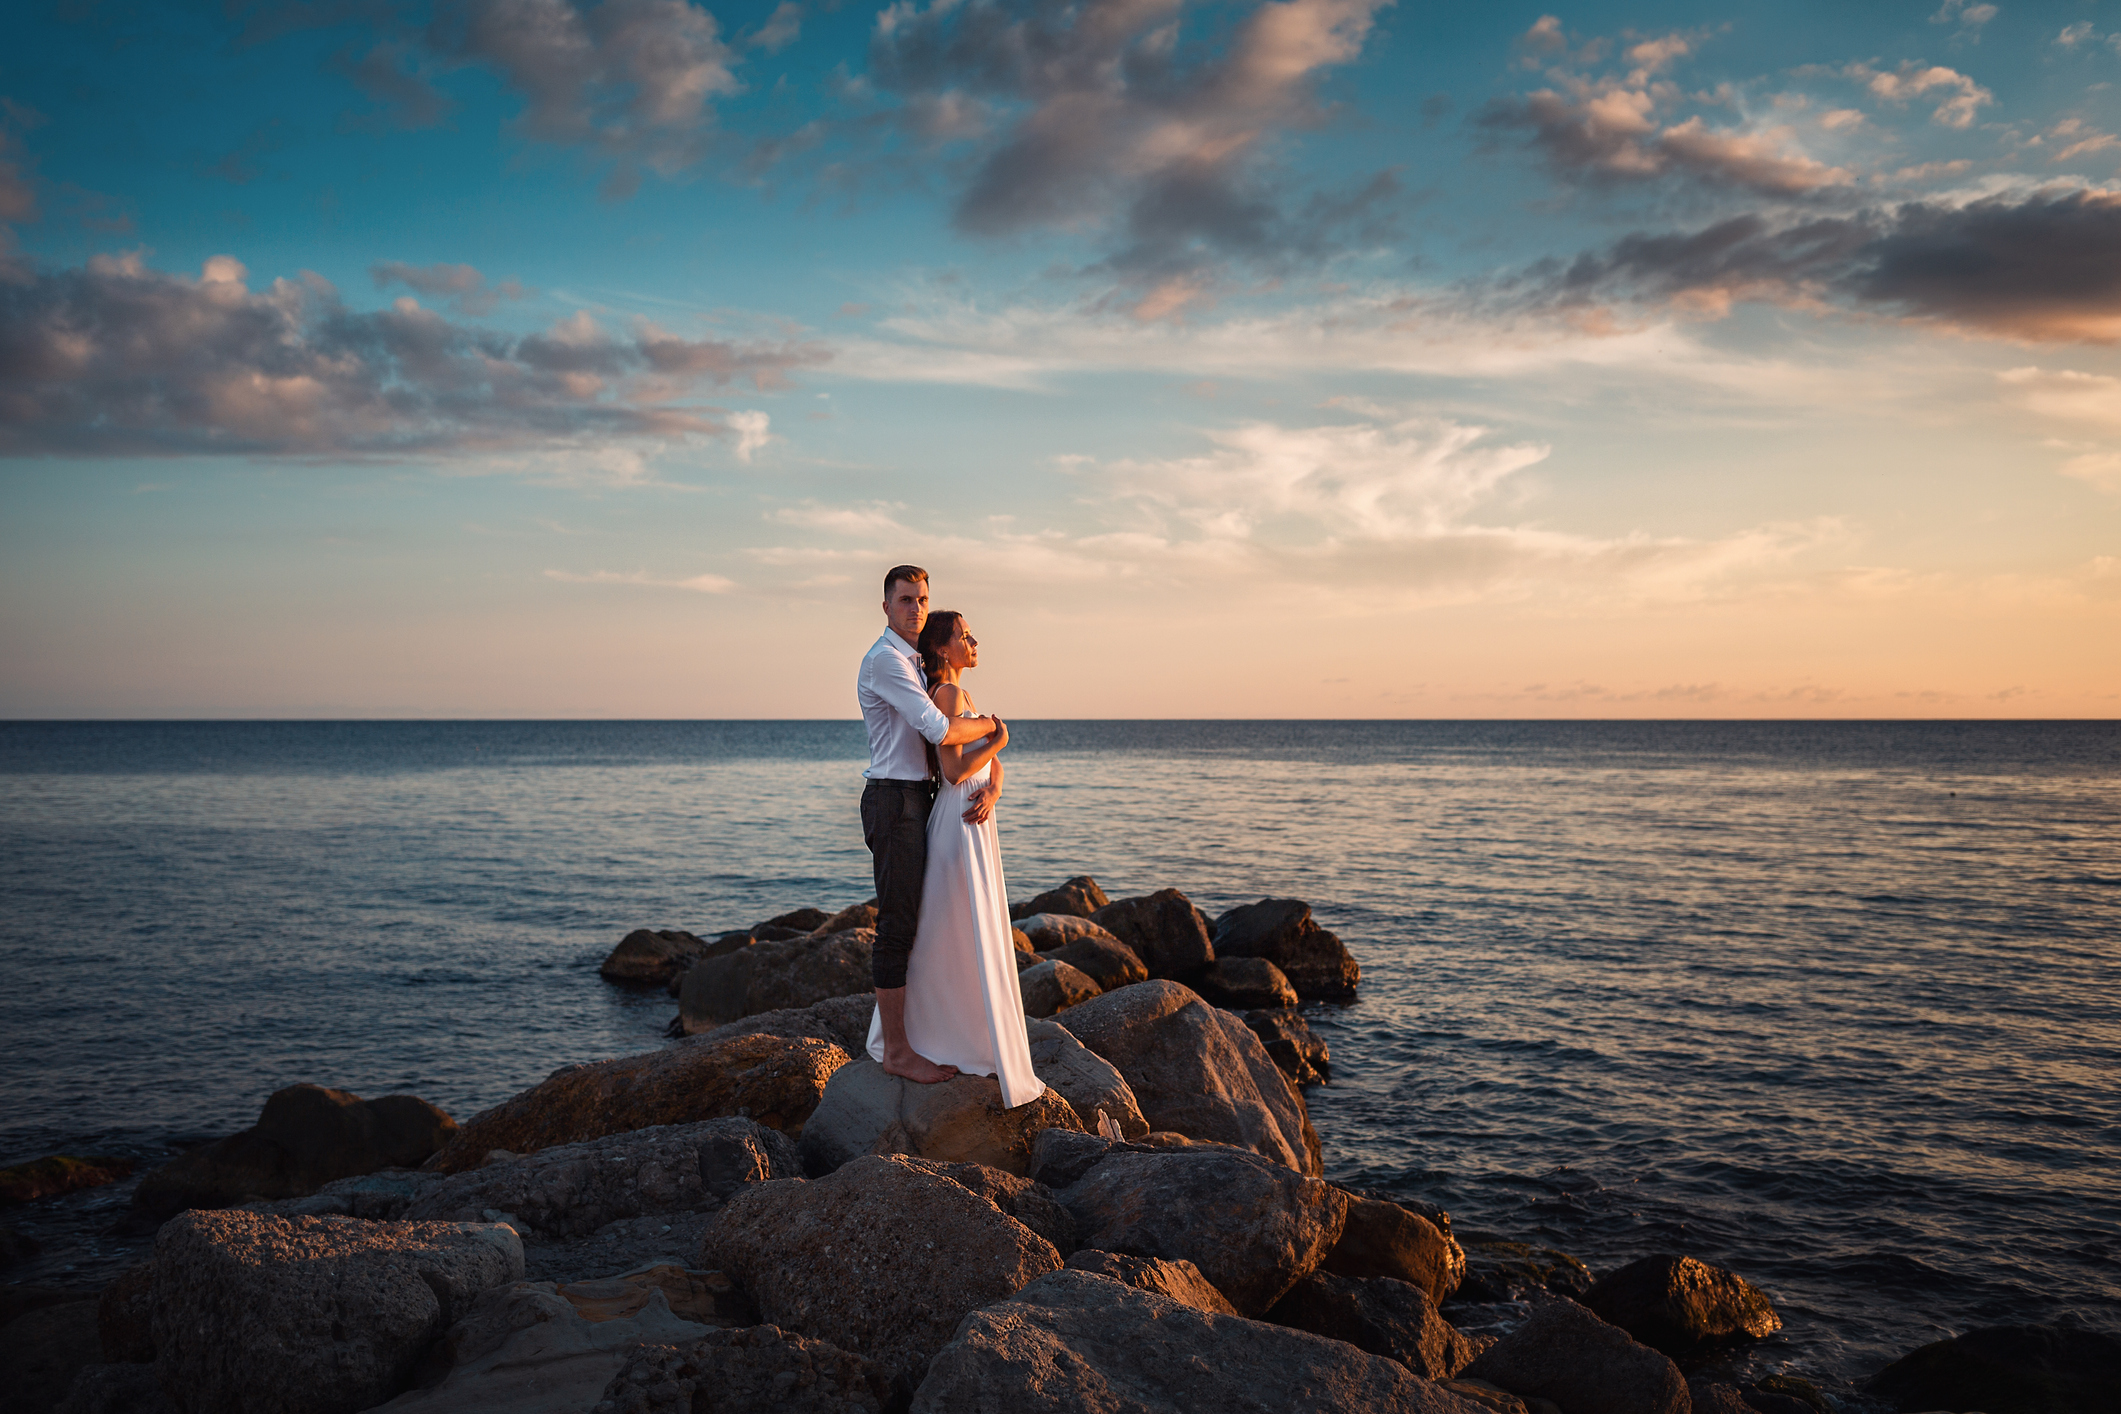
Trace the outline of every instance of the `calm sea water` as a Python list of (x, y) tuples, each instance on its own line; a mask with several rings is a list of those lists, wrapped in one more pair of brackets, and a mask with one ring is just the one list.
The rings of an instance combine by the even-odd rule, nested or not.
[[(2121, 1327), (2121, 732), (2116, 724), (1025, 723), (1017, 724), (1001, 828), (1016, 897), (1089, 871), (1115, 896), (1176, 885), (1211, 912), (1269, 894), (1305, 897), (1363, 963), (1361, 1001), (1312, 1016), (1334, 1051), (1335, 1083), (1309, 1093), (1332, 1177), (1443, 1202), (1461, 1224), (1565, 1248), (1599, 1269), (1672, 1248), (1735, 1267), (1771, 1291), (1789, 1326), (1754, 1362), (1850, 1378), (1944, 1332), (2021, 1319)], [(570, 1062), (653, 1048), (675, 1004), (600, 983), (594, 967), (624, 931), (647, 924), (712, 933), (803, 904), (837, 908), (871, 893), (855, 810), (863, 745), (857, 723), (0, 724), (0, 1162), (64, 1150), (166, 1155), (170, 1143), (244, 1127), (273, 1088), (309, 1080), (371, 1094), (410, 1090), (464, 1117)], [(13, 1277), (89, 1277), (126, 1255), (123, 1243), (87, 1236)], [(68, 1199), (6, 1220), (91, 1232), (123, 1190)]]

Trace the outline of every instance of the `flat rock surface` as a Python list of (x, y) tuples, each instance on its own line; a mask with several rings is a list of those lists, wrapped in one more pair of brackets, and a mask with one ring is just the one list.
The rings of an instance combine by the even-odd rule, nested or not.
[(804, 1167), (813, 1175), (827, 1173), (864, 1154), (904, 1154), (927, 1159), (984, 1164), (1020, 1175), (1028, 1172), (1032, 1142), (1042, 1129), (1081, 1127), (1074, 1108), (1051, 1087), (1030, 1102), (1011, 1108), (1005, 1104), (997, 1079), (962, 1073), (936, 1084), (923, 1084), (888, 1074), (865, 1053), (834, 1073), (804, 1131), (801, 1144)]

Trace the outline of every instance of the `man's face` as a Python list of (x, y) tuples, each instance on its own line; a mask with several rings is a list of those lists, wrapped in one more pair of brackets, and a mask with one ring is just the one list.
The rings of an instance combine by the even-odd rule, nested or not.
[(890, 628), (910, 643), (917, 640), (927, 618), (929, 610), (928, 583), (924, 580), (897, 580), (891, 585), (889, 595), (883, 604)]

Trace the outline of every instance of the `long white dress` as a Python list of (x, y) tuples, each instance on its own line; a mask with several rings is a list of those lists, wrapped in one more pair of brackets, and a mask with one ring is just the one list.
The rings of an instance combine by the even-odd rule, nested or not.
[[(969, 825), (962, 819), (969, 794), (989, 779), (991, 763), (956, 784), (942, 784), (928, 824), (926, 869), (916, 939), (909, 958), (904, 1019), (910, 1046), (928, 1060), (999, 1080), (1005, 1105), (1013, 1108), (1039, 1098), (1045, 1087), (1032, 1070), (995, 821)], [(868, 1040), (868, 1053), (880, 1062), (885, 1054), (880, 1017), (873, 1015)], [(977, 741), (961, 748), (968, 754), (979, 749)]]

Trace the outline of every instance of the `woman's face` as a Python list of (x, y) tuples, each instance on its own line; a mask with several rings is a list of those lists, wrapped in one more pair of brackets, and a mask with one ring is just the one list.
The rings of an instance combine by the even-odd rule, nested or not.
[(942, 656), (945, 662), (961, 670), (978, 666), (978, 642), (970, 633), (968, 623), (960, 618), (952, 635), (942, 645)]

